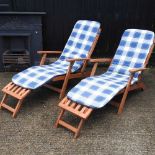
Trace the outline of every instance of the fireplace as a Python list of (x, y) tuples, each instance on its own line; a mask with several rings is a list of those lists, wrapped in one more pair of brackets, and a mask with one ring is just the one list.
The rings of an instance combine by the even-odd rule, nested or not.
[(31, 59), (30, 52), (30, 34), (24, 34), (20, 33), (20, 35), (10, 34), (8, 33), (0, 37), (1, 38), (0, 43), (2, 46), (1, 48), (3, 52), (2, 53), (2, 60), (4, 71), (14, 70), (16, 71), (21, 70), (30, 66), (31, 62), (30, 57)]
[(0, 64), (0, 71), (17, 71), (25, 69), (33, 65), (38, 65), (39, 61), (39, 56), (38, 58), (37, 52), (38, 50), (42, 50), (42, 31), (41, 16), (45, 13), (27, 12), (0, 12)]
[(10, 71), (10, 68), (12, 71), (16, 71), (23, 70), (25, 68), (29, 67), (30, 65), (30, 56), (28, 51), (24, 50), (8, 50), (3, 53), (3, 57), (2, 61), (3, 59), (4, 70), (6, 71)]

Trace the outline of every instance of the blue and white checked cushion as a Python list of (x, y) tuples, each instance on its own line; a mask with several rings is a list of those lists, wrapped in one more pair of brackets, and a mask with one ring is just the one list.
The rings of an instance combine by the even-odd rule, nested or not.
[[(104, 106), (106, 104), (123, 88), (124, 88), (128, 81), (129, 76), (121, 74), (114, 72), (107, 71), (107, 72), (99, 76), (89, 77), (85, 79), (81, 80), (82, 81), (78, 84), (68, 92), (67, 97), (73, 101), (77, 103), (82, 104), (88, 106), (92, 108), (100, 108)], [(135, 82), (137, 80), (134, 78), (133, 82)]]
[[(129, 75), (130, 74), (129, 70), (133, 68), (139, 68), (143, 67), (145, 60), (148, 54), (150, 48), (153, 42), (154, 37), (154, 33), (150, 31), (145, 30), (131, 29), (127, 29), (123, 34), (119, 45), (117, 49), (116, 53), (114, 57), (111, 65), (108, 70), (114, 72), (112, 71), (117, 72), (123, 74)], [(137, 77), (139, 73), (138, 73), (134, 75)]]
[[(96, 35), (99, 33), (100, 23), (99, 23), (95, 21), (81, 20), (79, 20), (75, 25), (71, 34), (64, 48), (63, 52), (60, 57), (60, 61), (61, 60), (76, 58), (85, 58), (87, 57), (90, 50), (94, 41), (95, 41)], [(79, 68), (81, 67), (82, 63), (82, 61), (76, 61), (73, 66)]]
[[(118, 92), (126, 86), (130, 76), (129, 69), (134, 68), (139, 68), (144, 66), (144, 63), (148, 54), (154, 38), (154, 33), (150, 31), (133, 29), (129, 29), (124, 32), (118, 48), (111, 64), (107, 72), (99, 76), (90, 77), (83, 80), (68, 92), (67, 97), (73, 101), (78, 103), (84, 105), (94, 108), (100, 108), (107, 104)], [(139, 75), (137, 73), (132, 80), (132, 84), (138, 80), (137, 76)]]
[[(31, 89), (35, 89), (41, 86), (53, 78), (59, 75), (63, 75), (67, 73), (67, 70), (69, 66), (69, 62), (65, 61), (68, 59), (79, 58), (85, 58), (87, 57), (89, 52), (98, 33), (100, 28), (100, 23), (94, 21), (80, 20), (78, 21), (77, 21), (67, 42), (61, 55), (57, 61), (49, 65), (35, 66), (29, 68), (13, 76), (12, 81), (16, 84), (22, 87)], [(77, 71), (82, 65), (82, 64), (81, 60), (80, 62), (75, 62), (73, 66), (72, 71), (73, 72)]]

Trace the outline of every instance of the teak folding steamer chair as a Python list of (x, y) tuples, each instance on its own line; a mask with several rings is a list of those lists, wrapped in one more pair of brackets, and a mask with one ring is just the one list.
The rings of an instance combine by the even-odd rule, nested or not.
[[(90, 62), (95, 63), (92, 70), (91, 77), (84, 79), (78, 84), (68, 92), (67, 96), (58, 104), (61, 110), (54, 127), (58, 127), (59, 124), (65, 127), (75, 133), (74, 139), (75, 137), (76, 139), (84, 122), (90, 115), (95, 108), (100, 108), (104, 106), (116, 95), (123, 94), (120, 104), (119, 102), (112, 102), (110, 103), (118, 108), (118, 114), (121, 114), (123, 110), (127, 96), (129, 91), (138, 90), (138, 89), (143, 90), (145, 89), (145, 85), (142, 81), (142, 72), (147, 68), (145, 68), (149, 60), (155, 44), (154, 33), (150, 31), (134, 29), (127, 29), (124, 33), (120, 42), (119, 46), (113, 59), (90, 59)], [(62, 120), (63, 115), (65, 111), (67, 111), (80, 118), (80, 122), (77, 128)], [(99, 76), (94, 76), (97, 66), (101, 62), (111, 63), (107, 72)]]
[[(100, 23), (94, 21), (80, 20), (76, 22), (76, 23), (64, 49), (61, 55), (57, 61), (52, 64), (48, 65), (44, 65), (45, 63), (46, 58), (48, 54), (58, 54), (62, 52), (58, 51), (41, 51), (37, 52), (42, 55), (40, 66), (34, 66), (27, 69), (15, 75), (10, 83), (5, 86), (1, 91), (5, 94), (4, 95), (0, 104), (0, 108), (4, 108), (8, 110), (13, 113), (13, 117), (15, 117), (20, 108), (22, 103), (25, 98), (32, 90), (37, 88), (43, 85), (59, 93), (60, 93), (60, 99), (64, 96), (68, 82), (71, 79), (78, 78), (82, 78), (90, 76), (90, 71), (85, 71), (88, 61), (88, 60), (91, 56), (92, 52), (93, 52), (99, 37), (101, 31), (100, 27)], [(18, 100), (17, 104), (15, 108), (13, 108), (7, 104), (7, 100), (8, 96), (11, 96)], [(48, 82), (51, 81), (53, 82), (58, 81), (64, 81), (61, 89), (53, 86)]]

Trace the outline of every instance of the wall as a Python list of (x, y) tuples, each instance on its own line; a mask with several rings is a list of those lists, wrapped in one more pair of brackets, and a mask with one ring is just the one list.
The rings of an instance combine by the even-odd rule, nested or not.
[[(146, 29), (151, 30), (155, 32), (155, 0), (11, 0), (13, 1), (6, 0), (10, 3), (12, 10), (17, 11), (44, 11), (48, 13), (44, 16), (43, 23), (44, 49), (50, 49), (52, 50), (63, 49), (63, 48), (70, 33), (75, 22), (80, 19), (85, 19), (96, 20), (102, 23), (102, 33), (99, 41), (96, 48), (96, 53), (95, 51), (94, 56), (113, 56), (118, 45), (121, 36), (124, 30), (128, 28), (133, 28)], [(155, 64), (155, 54), (153, 54), (150, 64)], [(5, 0), (0, 0), (1, 1)]]

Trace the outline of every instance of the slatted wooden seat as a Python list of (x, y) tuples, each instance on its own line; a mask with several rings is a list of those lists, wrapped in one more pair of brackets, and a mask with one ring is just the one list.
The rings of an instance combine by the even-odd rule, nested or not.
[[(4, 94), (3, 98), (0, 104), (0, 108), (2, 108), (2, 107), (12, 112), (13, 113), (13, 117), (15, 117), (17, 113), (18, 112), (21, 105), (23, 101), (23, 100), (31, 91), (32, 90), (28, 89), (18, 86), (12, 82), (11, 82), (5, 86), (2, 90), (2, 91)], [(7, 101), (8, 95), (9, 95), (17, 99), (18, 100), (17, 104), (15, 108), (10, 107), (12, 106), (7, 105)]]

